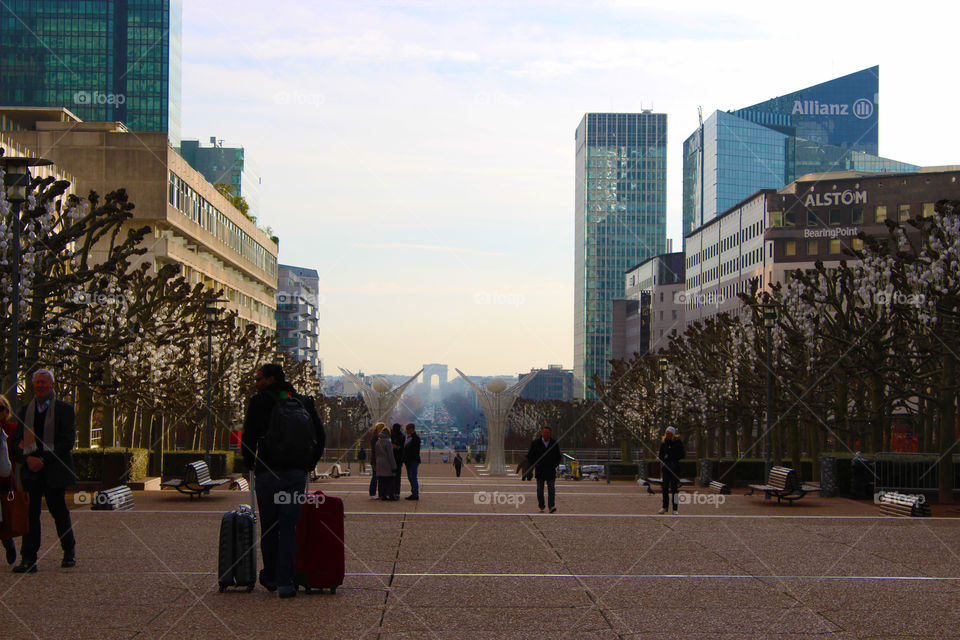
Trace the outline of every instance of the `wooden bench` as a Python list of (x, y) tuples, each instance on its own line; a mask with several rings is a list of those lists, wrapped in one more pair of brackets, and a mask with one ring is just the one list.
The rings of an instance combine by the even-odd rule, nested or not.
[(245, 492), (249, 491), (249, 483), (247, 478), (241, 476), (232, 480), (229, 488), (232, 490), (244, 491)]
[(97, 492), (92, 502), (92, 510), (111, 510), (115, 511), (126, 510), (132, 510), (134, 506), (133, 494), (129, 487), (125, 486), (120, 486)]
[(882, 514), (894, 517), (931, 517), (929, 505), (923, 495), (912, 495), (893, 492), (885, 492), (880, 494), (879, 503)]
[(230, 478), (212, 480), (208, 465), (202, 459), (189, 463), (185, 466), (183, 478), (172, 479), (162, 483), (161, 487), (172, 487), (189, 496), (191, 500), (196, 496), (208, 494), (211, 489), (231, 482)]
[(711, 493), (717, 494), (721, 494), (726, 495), (730, 494), (730, 489), (727, 485), (718, 481), (710, 481), (708, 489)]
[[(660, 487), (663, 483), (662, 477), (649, 477), (641, 482), (646, 486), (648, 493), (653, 494), (657, 493), (652, 488), (653, 485)], [(693, 483), (690, 479), (680, 478), (678, 482), (678, 492), (681, 487), (692, 485)]]
[(787, 500), (789, 505), (794, 501), (803, 498), (807, 493), (819, 491), (819, 486), (809, 485), (801, 485), (794, 469), (777, 466), (772, 468), (766, 485), (748, 485), (750, 490), (744, 495), (752, 495), (757, 491), (763, 491), (767, 500), (775, 496), (779, 503), (783, 500)]

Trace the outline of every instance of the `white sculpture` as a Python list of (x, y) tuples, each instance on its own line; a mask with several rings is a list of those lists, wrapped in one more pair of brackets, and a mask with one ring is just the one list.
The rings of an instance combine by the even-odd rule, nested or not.
[(504, 380), (496, 378), (487, 382), (485, 390), (473, 382), (463, 373), (459, 369), (455, 369), (460, 376), (473, 388), (484, 411), (488, 436), (487, 441), (487, 467), (490, 476), (506, 476), (506, 470), (504, 455), (504, 442), (507, 418), (516, 400), (526, 385), (532, 380), (536, 373), (532, 373), (508, 388)]
[(391, 390), (392, 385), (389, 380), (379, 377), (373, 380), (372, 384), (368, 384), (350, 371), (340, 368), (345, 377), (357, 386), (360, 391), (371, 418), (373, 425), (381, 421), (389, 426), (394, 410), (405, 390), (411, 383), (419, 377), (422, 369), (401, 385)]

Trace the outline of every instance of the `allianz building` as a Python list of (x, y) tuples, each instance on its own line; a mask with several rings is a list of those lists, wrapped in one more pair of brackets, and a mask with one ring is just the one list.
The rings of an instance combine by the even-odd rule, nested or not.
[[(789, 273), (813, 268), (818, 260), (829, 268), (838, 266), (841, 260), (853, 260), (848, 251), (862, 249), (863, 242), (859, 235), (888, 237), (887, 220), (904, 221), (933, 215), (935, 202), (942, 199), (960, 199), (960, 166), (924, 168), (912, 173), (874, 173), (847, 171), (808, 174), (778, 190), (760, 190), (685, 237), (685, 323), (689, 324), (723, 312), (740, 313), (744, 311), (738, 294), (785, 282)], [(906, 233), (916, 247), (919, 231), (905, 224)]]

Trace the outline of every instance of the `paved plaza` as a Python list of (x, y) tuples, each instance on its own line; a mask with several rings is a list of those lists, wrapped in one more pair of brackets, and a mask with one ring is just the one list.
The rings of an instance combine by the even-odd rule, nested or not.
[(336, 594), (311, 594), (283, 601), (265, 591), (219, 593), (215, 574), (219, 518), (245, 496), (224, 489), (194, 502), (174, 492), (137, 492), (135, 511), (97, 513), (84, 506), (73, 511), (78, 540), (78, 567), (60, 570), (52, 520), (44, 513), (44, 553), (37, 575), (0, 574), (0, 627), (3, 638), (123, 638), (424, 638), (516, 639), (721, 638), (958, 638), (960, 627), (960, 509), (937, 508), (933, 519), (884, 519), (872, 503), (809, 496), (790, 507), (736, 490), (719, 505), (699, 494), (676, 515), (658, 516), (660, 498), (629, 482), (558, 481), (558, 514), (538, 514), (534, 482), (480, 477), (471, 465), (458, 480), (449, 464), (423, 465), (421, 500), (384, 503), (367, 499), (368, 477), (325, 480), (316, 485), (345, 500), (347, 578)]

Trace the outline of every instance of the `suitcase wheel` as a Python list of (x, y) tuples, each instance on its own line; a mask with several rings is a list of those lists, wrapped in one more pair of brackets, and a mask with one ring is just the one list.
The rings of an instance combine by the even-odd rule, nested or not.
[(335, 594), (336, 593), (337, 587), (335, 586), (331, 586), (330, 589), (331, 594)]
[(254, 590), (254, 586), (255, 585), (251, 584), (246, 587), (246, 592), (248, 593), (253, 591)]
[(226, 591), (227, 585), (223, 583), (219, 583), (219, 592), (222, 593)]
[(304, 587), (305, 593), (309, 594), (312, 593), (312, 589), (310, 586), (306, 586)]

